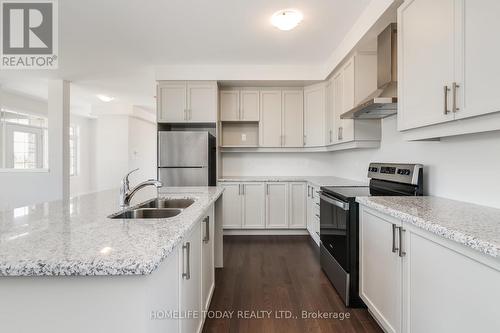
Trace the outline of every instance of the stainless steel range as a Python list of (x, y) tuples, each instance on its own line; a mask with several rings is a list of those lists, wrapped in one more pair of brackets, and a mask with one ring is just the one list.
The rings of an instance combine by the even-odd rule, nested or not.
[(371, 163), (368, 168), (369, 186), (365, 187), (321, 187), (320, 200), (320, 260), (322, 268), (347, 306), (352, 307), (364, 307), (358, 293), (359, 275), (358, 277), (359, 266), (358, 262), (359, 232), (358, 205), (355, 201), (355, 197), (366, 196), (419, 196), (423, 194), (423, 165), (417, 164)]

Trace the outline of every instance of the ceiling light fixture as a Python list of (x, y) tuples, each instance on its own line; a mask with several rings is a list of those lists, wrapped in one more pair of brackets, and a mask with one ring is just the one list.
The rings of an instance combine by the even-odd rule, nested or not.
[(102, 101), (105, 102), (109, 102), (115, 99), (113, 98), (115, 97), (111, 97), (106, 95), (101, 94), (97, 94), (96, 97)]
[(303, 14), (299, 11), (294, 9), (284, 9), (277, 12), (272, 15), (271, 20), (272, 25), (276, 27), (281, 30), (286, 31), (291, 30), (297, 26), (301, 22), (303, 18)]

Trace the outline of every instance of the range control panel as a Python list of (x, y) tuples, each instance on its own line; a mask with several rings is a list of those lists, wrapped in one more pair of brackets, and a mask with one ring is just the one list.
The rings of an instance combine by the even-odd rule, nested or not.
[(423, 166), (420, 164), (406, 164), (384, 163), (370, 163), (368, 170), (368, 177), (371, 179), (377, 179), (384, 180), (409, 184), (417, 185), (419, 180), (419, 175)]

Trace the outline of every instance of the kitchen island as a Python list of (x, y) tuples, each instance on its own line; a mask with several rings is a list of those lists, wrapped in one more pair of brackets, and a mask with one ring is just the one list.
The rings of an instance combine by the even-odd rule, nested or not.
[[(214, 266), (222, 267), (222, 231), (220, 219), (222, 187), (197, 187), (160, 189), (159, 198), (191, 198), (194, 202), (177, 216), (164, 219), (109, 219), (110, 215), (120, 211), (117, 190), (111, 190), (72, 198), (68, 201), (55, 201), (3, 211), (0, 217), (0, 293), (2, 297), (0, 308), (0, 321), (6, 332), (174, 332), (179, 331), (196, 332), (203, 324), (201, 312), (207, 309), (214, 286)], [(185, 316), (182, 310), (192, 310), (197, 318), (178, 319)]]

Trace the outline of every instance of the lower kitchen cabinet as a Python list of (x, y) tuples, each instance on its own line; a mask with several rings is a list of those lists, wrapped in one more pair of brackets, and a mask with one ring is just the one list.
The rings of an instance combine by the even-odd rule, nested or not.
[(221, 185), (225, 188), (224, 192), (222, 196), (223, 208), (223, 228), (232, 229), (240, 229), (242, 226), (242, 211), (241, 184), (237, 183), (222, 183)]
[(279, 229), (288, 228), (288, 204), (287, 200), (288, 194), (288, 188), (287, 183), (281, 182), (274, 183), (266, 183), (266, 227), (270, 229)]
[(261, 229), (265, 228), (265, 183), (246, 183), (242, 185), (242, 200), (243, 222), (242, 227), (249, 229)]
[(402, 319), (401, 306), (402, 261), (396, 250), (396, 232), (401, 225), (395, 221), (386, 220), (366, 210), (362, 210), (360, 217), (360, 259), (359, 263), (360, 275), (360, 296), (368, 307), (373, 313), (378, 322), (383, 326), (386, 331), (392, 333), (401, 332)]
[(465, 247), (459, 244), (430, 233), (413, 225), (372, 210), (360, 205), (360, 295), (372, 314), (386, 332), (420, 333), (435, 332), (443, 333), (490, 332), (500, 332), (497, 303), (500, 296), (500, 265), (474, 250)]
[(319, 189), (311, 184), (307, 184), (307, 206), (306, 204), (307, 212), (306, 217), (307, 229), (311, 237), (319, 247), (320, 241), (320, 212), (319, 205), (320, 201), (319, 196)]
[[(178, 250), (179, 252), (179, 262), (181, 275), (179, 284), (180, 290), (180, 298), (179, 307), (180, 313), (183, 317), (180, 321), (180, 332), (185, 333), (190, 333), (199, 332), (202, 324), (201, 312), (202, 308), (201, 299), (202, 292), (201, 290), (202, 282), (201, 284), (202, 275), (201, 269), (202, 265), (201, 236), (201, 224), (196, 224), (190, 234), (181, 245)], [(187, 315), (193, 313), (197, 314), (192, 316)]]
[(296, 183), (289, 183), (289, 228), (293, 228), (302, 229), (306, 228), (306, 189), (307, 185), (301, 181)]

